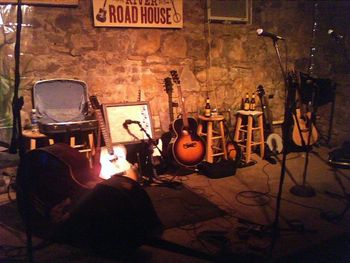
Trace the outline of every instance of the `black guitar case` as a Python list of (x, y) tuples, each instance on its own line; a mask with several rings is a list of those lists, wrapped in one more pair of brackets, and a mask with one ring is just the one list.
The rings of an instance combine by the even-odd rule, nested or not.
[(350, 141), (347, 141), (343, 143), (342, 147), (334, 150), (329, 153), (329, 159), (328, 157), (329, 164), (335, 167), (339, 168), (343, 168), (350, 169)]
[(237, 168), (242, 167), (242, 153), (240, 148), (238, 144), (234, 141), (225, 121), (224, 124), (225, 131), (228, 136), (228, 141), (226, 146), (228, 153), (228, 159), (222, 159), (214, 163), (211, 163), (204, 161), (198, 165), (198, 169), (200, 173), (212, 179), (217, 179), (221, 178), (235, 175)]
[(161, 224), (148, 195), (138, 183), (131, 179), (123, 176), (116, 176), (104, 181), (91, 175), (88, 161), (85, 156), (75, 149), (65, 144), (56, 144), (28, 152), (20, 163), (17, 179), (18, 185), (18, 209), (25, 222), (30, 224), (33, 232), (37, 235), (49, 240), (67, 243), (98, 251), (112, 250), (117, 252), (138, 247), (149, 236), (161, 229)]

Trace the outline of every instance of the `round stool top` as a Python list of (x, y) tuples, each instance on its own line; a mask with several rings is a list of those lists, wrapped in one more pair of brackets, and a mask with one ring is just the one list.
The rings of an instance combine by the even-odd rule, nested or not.
[(27, 130), (23, 130), (22, 133), (23, 136), (26, 137), (34, 139), (38, 138), (42, 138), (46, 137), (46, 135), (39, 132), (30, 130), (31, 129), (25, 129)]
[(264, 112), (260, 111), (249, 111), (243, 110), (239, 110), (235, 113), (243, 115), (248, 115), (246, 116), (250, 115), (255, 116), (260, 115)]
[(220, 121), (224, 120), (224, 116), (222, 115), (218, 115), (214, 116), (206, 117), (202, 115), (199, 115), (199, 119), (206, 121)]

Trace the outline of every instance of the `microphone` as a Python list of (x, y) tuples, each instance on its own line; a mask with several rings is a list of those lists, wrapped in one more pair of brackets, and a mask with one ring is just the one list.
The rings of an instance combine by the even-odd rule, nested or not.
[(138, 121), (128, 119), (124, 121), (123, 126), (125, 128), (127, 128), (127, 125), (134, 124), (140, 124), (140, 122)]
[(258, 36), (270, 37), (271, 38), (275, 41), (278, 40), (285, 40), (284, 38), (275, 34), (265, 31), (264, 30), (260, 28), (261, 29), (257, 29), (256, 31)]
[(342, 40), (344, 36), (336, 33), (337, 32), (333, 29), (329, 29), (328, 31), (328, 35), (329, 35), (335, 39), (336, 40)]

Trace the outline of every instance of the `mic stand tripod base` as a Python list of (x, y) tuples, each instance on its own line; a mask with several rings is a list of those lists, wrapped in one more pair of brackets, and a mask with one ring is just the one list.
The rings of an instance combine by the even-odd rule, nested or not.
[(301, 197), (312, 197), (316, 195), (316, 193), (314, 189), (310, 186), (304, 185), (296, 185), (290, 188), (290, 192), (295, 195)]

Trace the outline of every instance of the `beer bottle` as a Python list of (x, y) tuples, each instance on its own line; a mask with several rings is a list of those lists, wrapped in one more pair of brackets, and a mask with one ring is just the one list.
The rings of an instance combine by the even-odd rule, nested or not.
[(206, 99), (206, 102), (204, 112), (204, 116), (206, 117), (210, 117), (211, 115), (211, 111), (210, 100), (208, 96)]
[(250, 103), (249, 110), (254, 111), (255, 111), (256, 107), (255, 97), (255, 93), (252, 93), (252, 97)]
[(250, 108), (250, 104), (249, 95), (247, 92), (246, 95), (244, 102), (244, 110), (247, 110), (247, 112)]

